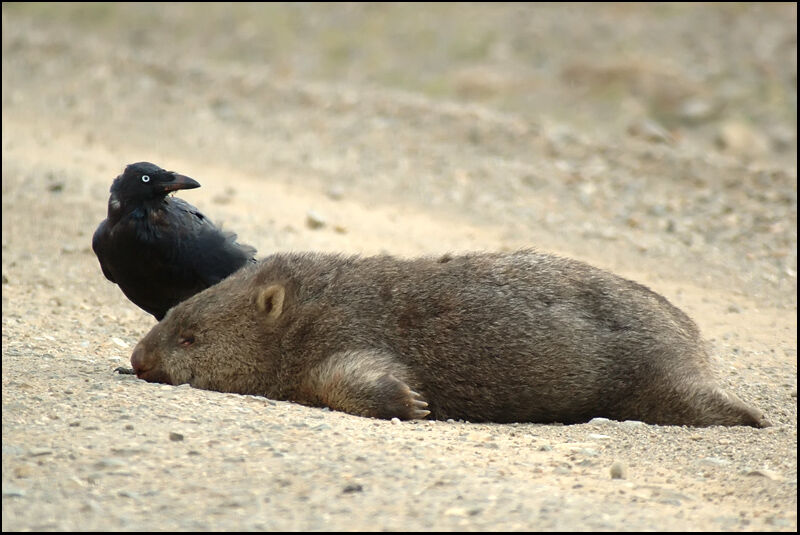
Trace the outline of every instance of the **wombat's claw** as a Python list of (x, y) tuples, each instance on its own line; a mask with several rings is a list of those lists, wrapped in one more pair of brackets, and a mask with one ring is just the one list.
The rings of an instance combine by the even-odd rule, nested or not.
[(410, 389), (409, 392), (412, 397), (412, 419), (421, 419), (426, 417), (431, 412), (425, 409), (429, 404), (423, 400), (420, 394)]
[(389, 419), (396, 417), (405, 420), (425, 418), (430, 412), (424, 408), (429, 405), (422, 398), (420, 394), (410, 389), (408, 385), (391, 374), (387, 374), (378, 381), (378, 417)]
[(120, 367), (118, 367), (113, 371), (120, 374), (135, 375), (136, 371), (130, 368)]

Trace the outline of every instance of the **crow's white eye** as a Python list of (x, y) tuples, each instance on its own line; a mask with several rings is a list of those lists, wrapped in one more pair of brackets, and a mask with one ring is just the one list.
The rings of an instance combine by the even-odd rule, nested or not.
[(147, 175), (143, 175), (141, 178), (142, 181), (146, 183), (150, 181), (150, 177)]

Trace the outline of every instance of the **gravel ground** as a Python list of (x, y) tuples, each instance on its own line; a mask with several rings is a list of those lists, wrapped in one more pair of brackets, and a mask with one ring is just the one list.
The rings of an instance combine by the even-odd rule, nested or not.
[[(797, 256), (796, 5), (498, 6), (470, 5), (207, 5), (29, 5), (3, 3), (2, 181), (2, 529), (12, 531), (55, 530), (664, 530), (797, 531), (796, 284)], [(128, 162), (148, 160), (198, 179), (203, 187), (180, 195), (265, 255), (277, 250), (314, 250), (411, 255), (533, 246), (588, 261), (653, 287), (694, 318), (709, 341), (723, 386), (765, 411), (775, 425), (769, 429), (664, 427), (597, 419), (581, 426), (381, 421), (259, 398), (153, 384), (113, 373), (154, 322), (103, 277), (90, 246), (92, 232), (105, 215), (109, 184)]]

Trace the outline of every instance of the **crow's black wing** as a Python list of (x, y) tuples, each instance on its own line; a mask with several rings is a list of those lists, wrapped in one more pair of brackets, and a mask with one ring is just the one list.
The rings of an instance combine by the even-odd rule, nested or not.
[(253, 261), (257, 249), (236, 242), (236, 234), (221, 230), (193, 206), (177, 198), (171, 198), (167, 208), (171, 222), (175, 224), (177, 235), (177, 255), (174, 260), (182, 265), (207, 286), (215, 284), (239, 269), (249, 262)]
[(106, 265), (107, 260), (108, 242), (109, 238), (108, 221), (104, 220), (100, 224), (93, 235), (92, 244), (93, 251), (97, 257), (104, 275), (109, 281), (116, 283), (116, 282)]

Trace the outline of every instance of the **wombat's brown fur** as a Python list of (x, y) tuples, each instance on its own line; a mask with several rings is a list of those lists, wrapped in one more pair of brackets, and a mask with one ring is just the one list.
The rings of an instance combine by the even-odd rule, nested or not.
[(476, 254), (405, 260), (384, 256), (362, 258), (323, 254), (276, 254), (177, 305), (136, 346), (131, 361), (140, 379), (173, 384), (187, 383), (202, 389), (260, 395), (372, 417), (459, 419), (501, 422), (583, 422), (595, 417), (681, 425), (768, 425), (760, 412), (714, 386), (706, 354), (695, 323), (663, 297), (638, 284), (580, 262), (530, 251), (508, 254)]

